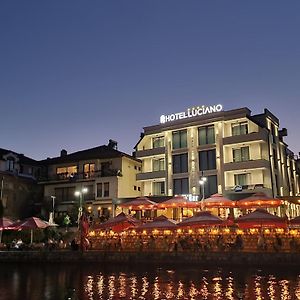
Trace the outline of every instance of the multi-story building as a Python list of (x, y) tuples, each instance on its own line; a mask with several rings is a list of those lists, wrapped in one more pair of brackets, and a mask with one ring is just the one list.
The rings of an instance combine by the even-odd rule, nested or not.
[[(173, 195), (182, 194), (189, 195), (196, 199), (203, 196), (207, 197), (215, 192), (233, 196), (243, 193), (263, 192), (270, 196), (292, 196), (299, 193), (299, 183), (294, 156), (284, 141), (287, 132), (286, 128), (280, 129), (279, 119), (266, 109), (260, 115), (251, 115), (251, 111), (247, 108), (236, 109), (223, 112), (221, 105), (206, 107), (202, 106), (190, 109), (185, 112), (160, 116), (161, 124), (145, 127), (140, 139), (135, 147), (135, 156), (142, 160), (142, 172), (136, 176), (142, 188), (143, 195)], [(201, 187), (199, 179), (203, 177), (207, 179)]]
[(37, 180), (41, 173), (42, 168), (38, 162), (22, 154), (20, 154), (10, 150), (0, 148), (0, 192), (1, 208), (3, 215), (18, 219), (32, 215), (36, 210), (37, 206), (36, 205), (39, 201), (42, 195), (42, 191), (37, 184)]
[[(82, 198), (81, 200), (86, 209), (95, 217), (99, 217), (103, 215), (108, 216), (113, 213), (112, 199), (116, 198), (137, 197), (141, 195), (141, 190), (140, 185), (136, 180), (136, 176), (141, 170), (141, 161), (132, 156), (117, 150), (116, 142), (110, 140), (109, 144), (68, 154), (66, 150), (62, 150), (60, 157), (50, 158), (42, 162), (47, 168), (47, 176), (44, 180), (39, 182), (44, 188), (44, 193), (45, 201), (51, 207), (53, 198), (55, 207), (55, 217), (62, 215), (74, 209), (78, 209), (79, 201), (75, 194), (76, 190)], [(81, 193), (85, 189), (86, 193)]]

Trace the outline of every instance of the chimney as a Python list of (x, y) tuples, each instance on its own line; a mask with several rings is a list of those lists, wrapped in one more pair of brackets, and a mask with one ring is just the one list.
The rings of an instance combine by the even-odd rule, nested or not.
[(67, 155), (67, 151), (64, 149), (62, 149), (60, 153), (60, 157), (66, 156)]
[(117, 141), (110, 139), (109, 140), (108, 147), (111, 149), (117, 150), (117, 143), (118, 145)]

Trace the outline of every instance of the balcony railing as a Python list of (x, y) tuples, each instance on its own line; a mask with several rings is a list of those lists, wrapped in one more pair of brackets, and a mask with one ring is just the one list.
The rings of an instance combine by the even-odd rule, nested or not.
[(122, 176), (121, 171), (118, 169), (104, 169), (106, 170), (101, 170), (93, 172), (72, 173), (68, 173), (68, 172), (57, 174), (50, 176), (49, 176), (42, 181), (72, 181), (88, 179), (92, 179), (101, 177)]
[(270, 168), (270, 162), (264, 159), (258, 159), (256, 160), (239, 161), (226, 163), (224, 165), (224, 171), (228, 171), (244, 169), (266, 168)]
[(257, 132), (250, 132), (252, 133), (238, 135), (225, 137), (223, 139), (223, 143), (224, 145), (235, 144), (243, 142), (248, 142), (260, 140), (268, 142), (268, 132), (265, 130), (260, 130)]

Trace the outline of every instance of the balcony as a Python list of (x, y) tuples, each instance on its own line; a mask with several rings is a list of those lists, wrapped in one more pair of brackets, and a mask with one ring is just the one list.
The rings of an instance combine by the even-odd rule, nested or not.
[(160, 147), (151, 149), (144, 150), (140, 150), (135, 152), (136, 158), (140, 158), (144, 157), (157, 155), (164, 154), (165, 154), (165, 147)]
[(46, 178), (43, 178), (40, 182), (56, 181), (73, 182), (79, 180), (88, 180), (103, 177), (122, 176), (121, 170), (117, 169), (103, 169), (105, 170), (100, 170), (93, 172), (72, 173), (67, 173), (69, 172), (51, 175)]
[(166, 176), (166, 171), (164, 170), (162, 171), (157, 171), (142, 173), (137, 174), (136, 179), (139, 180), (145, 180), (161, 178), (165, 178)]
[(225, 163), (224, 166), (224, 171), (231, 171), (245, 169), (267, 168), (270, 168), (270, 164), (269, 161), (263, 159), (259, 159), (257, 160), (252, 160), (235, 162)]
[(241, 143), (255, 141), (259, 141), (259, 140), (267, 142), (268, 140), (268, 134), (267, 130), (259, 130), (259, 132), (253, 132), (246, 134), (231, 136), (223, 138), (223, 145), (227, 145)]
[(266, 186), (263, 184), (255, 184), (251, 185), (246, 185), (238, 186), (242, 188), (243, 189), (236, 190), (236, 186), (226, 186), (225, 189), (227, 195), (236, 194), (251, 194), (260, 192), (265, 194), (271, 197), (273, 196), (272, 194), (272, 190), (271, 188)]

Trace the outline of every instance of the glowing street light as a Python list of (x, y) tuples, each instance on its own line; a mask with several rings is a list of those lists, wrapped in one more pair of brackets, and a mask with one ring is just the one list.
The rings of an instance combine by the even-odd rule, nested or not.
[(83, 209), (82, 204), (83, 206), (84, 197), (84, 193), (85, 195), (88, 191), (88, 189), (87, 188), (83, 188), (80, 190), (74, 192), (76, 193), (74, 193), (76, 197), (79, 197), (79, 204), (78, 219), (78, 223), (79, 225), (79, 221), (82, 215)]
[(207, 177), (202, 176), (199, 181), (200, 187), (202, 186), (202, 198), (201, 200), (203, 201), (205, 197), (205, 184), (207, 180)]

